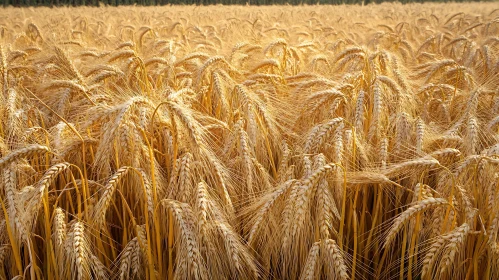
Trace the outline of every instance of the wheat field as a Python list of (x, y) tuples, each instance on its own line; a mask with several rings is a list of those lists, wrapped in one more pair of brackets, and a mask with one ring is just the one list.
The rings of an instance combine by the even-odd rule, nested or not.
[(499, 279), (499, 11), (497, 3), (392, 5), (275, 7), (209, 6), (62, 8), (4, 8), (0, 16), (0, 203), (0, 279), (435, 279)]

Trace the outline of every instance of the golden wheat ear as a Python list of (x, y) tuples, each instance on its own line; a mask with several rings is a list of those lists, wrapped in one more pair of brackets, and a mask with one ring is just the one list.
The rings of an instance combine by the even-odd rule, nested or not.
[(4, 7), (0, 25), (0, 279), (291, 279), (387, 279), (499, 279), (499, 133), (499, 87), (498, 17), (497, 3), (427, 3), (421, 4), (379, 3), (375, 5), (303, 6), (229, 6), (169, 7), (30, 8)]

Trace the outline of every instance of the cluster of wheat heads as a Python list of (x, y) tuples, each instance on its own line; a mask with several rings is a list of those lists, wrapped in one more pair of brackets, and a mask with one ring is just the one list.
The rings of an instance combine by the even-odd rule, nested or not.
[(216, 7), (5, 9), (0, 21), (0, 279), (423, 279), (496, 279), (499, 275), (499, 134), (499, 11), (491, 4), (400, 5), (388, 4), (364, 7)]

